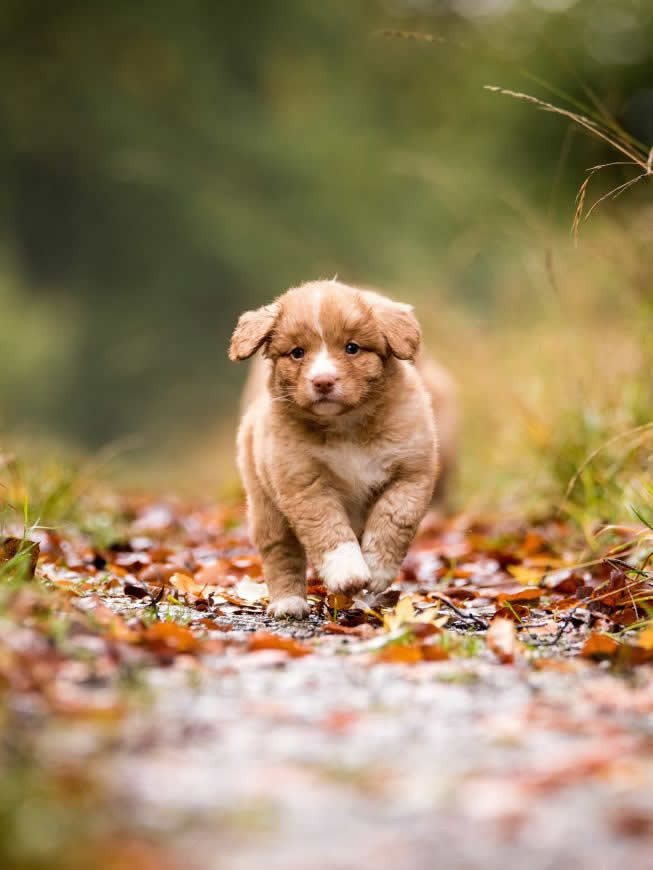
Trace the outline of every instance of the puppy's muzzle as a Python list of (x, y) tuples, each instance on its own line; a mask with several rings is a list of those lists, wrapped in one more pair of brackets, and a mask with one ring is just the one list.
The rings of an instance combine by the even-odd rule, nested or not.
[(311, 384), (316, 395), (320, 398), (326, 398), (332, 395), (334, 392), (337, 379), (331, 375), (322, 374), (311, 379)]

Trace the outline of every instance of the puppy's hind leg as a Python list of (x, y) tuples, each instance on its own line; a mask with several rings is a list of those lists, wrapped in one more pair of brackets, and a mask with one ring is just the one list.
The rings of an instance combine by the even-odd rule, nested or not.
[(287, 534), (281, 539), (270, 543), (262, 549), (264, 572), (269, 590), (270, 600), (267, 611), (271, 615), (277, 617), (305, 618), (310, 610), (306, 595), (306, 559), (303, 549), (292, 532), (288, 530)]
[(253, 504), (250, 498), (251, 533), (253, 541), (261, 553), (263, 564), (263, 573), (269, 589), (269, 597), (268, 614), (277, 617), (305, 618), (310, 611), (306, 596), (306, 557), (303, 548), (284, 517), (270, 500), (259, 490), (255, 497), (257, 503)]

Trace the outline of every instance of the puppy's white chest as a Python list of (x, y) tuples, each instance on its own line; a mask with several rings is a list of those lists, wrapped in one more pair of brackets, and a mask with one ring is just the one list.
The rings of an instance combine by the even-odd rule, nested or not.
[(385, 456), (382, 452), (349, 444), (321, 447), (316, 457), (327, 465), (332, 473), (345, 483), (353, 496), (362, 499), (366, 498), (371, 491), (379, 489), (386, 483), (390, 475), (389, 471), (390, 457)]

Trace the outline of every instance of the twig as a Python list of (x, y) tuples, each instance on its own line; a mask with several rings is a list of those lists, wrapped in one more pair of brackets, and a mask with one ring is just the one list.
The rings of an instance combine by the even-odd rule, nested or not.
[(567, 613), (562, 619), (558, 630), (554, 638), (548, 640), (535, 637), (529, 634), (533, 641), (539, 645), (546, 646), (555, 646), (560, 640), (565, 630), (573, 621), (575, 611), (579, 607), (584, 605), (578, 604)]
[(449, 607), (462, 619), (466, 621), (472, 621), (485, 631), (489, 628), (487, 621), (473, 614), (468, 614), (460, 609), (449, 599), (440, 593), (432, 592), (428, 595), (441, 601)]

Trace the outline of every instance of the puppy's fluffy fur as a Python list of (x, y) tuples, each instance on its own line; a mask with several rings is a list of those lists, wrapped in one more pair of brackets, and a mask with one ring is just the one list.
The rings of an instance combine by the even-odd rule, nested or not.
[[(420, 328), (410, 306), (397, 303), (371, 291), (360, 291), (335, 281), (317, 281), (290, 290), (271, 304), (242, 315), (232, 337), (229, 355), (232, 360), (246, 359), (263, 347), (268, 386), (254, 398), (252, 385), (238, 437), (238, 462), (247, 495), (251, 535), (262, 556), (272, 615), (301, 617), (307, 615), (306, 576), (307, 559), (332, 593), (349, 593), (363, 589), (380, 593), (392, 583), (418, 526), (432, 498), (439, 468), (437, 441), (432, 402), (422, 376), (414, 364), (420, 344)], [(425, 376), (439, 382), (439, 395), (446, 394), (446, 374), (429, 362)]]

